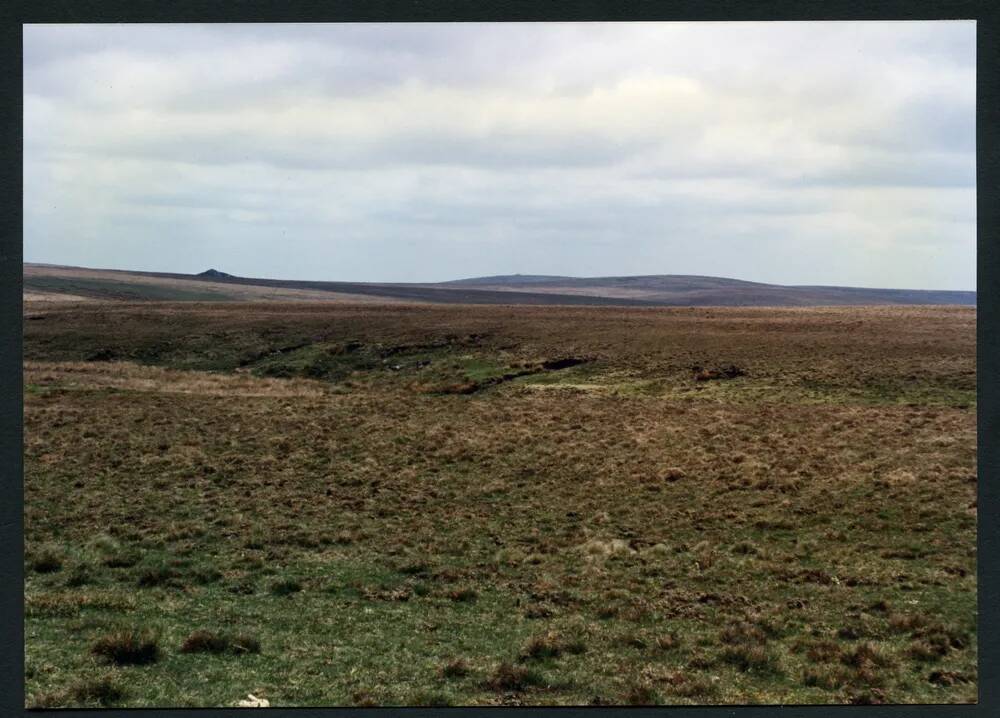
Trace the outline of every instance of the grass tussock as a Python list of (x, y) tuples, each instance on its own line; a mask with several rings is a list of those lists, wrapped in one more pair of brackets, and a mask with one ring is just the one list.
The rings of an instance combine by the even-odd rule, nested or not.
[(27, 709), (51, 709), (81, 706), (106, 708), (118, 705), (127, 694), (118, 678), (110, 675), (76, 679), (64, 689), (40, 692), (28, 697), (26, 704)]
[(950, 645), (945, 638), (938, 636), (934, 636), (928, 639), (918, 639), (911, 642), (907, 649), (907, 654), (916, 660), (924, 662), (929, 662), (938, 661), (949, 653), (951, 649)]
[(813, 663), (827, 663), (839, 660), (843, 654), (843, 649), (842, 644), (831, 640), (820, 640), (809, 644), (805, 652), (807, 659)]
[(542, 660), (559, 657), (564, 654), (579, 655), (586, 652), (586, 645), (582, 639), (567, 639), (555, 631), (549, 631), (544, 634), (532, 637), (523, 647), (521, 653), (521, 660)]
[(467, 661), (462, 658), (458, 658), (442, 665), (439, 669), (439, 674), (444, 678), (461, 678), (467, 676), (470, 672), (470, 667)]
[(544, 685), (544, 678), (535, 670), (515, 665), (507, 662), (499, 664), (483, 685), (491, 691), (512, 692), (520, 692), (532, 687)]
[(122, 593), (107, 589), (56, 591), (30, 594), (25, 600), (25, 616), (38, 618), (73, 617), (79, 616), (83, 611), (92, 610), (108, 613), (123, 613), (135, 610), (138, 605), (137, 599), (129, 593)]
[(683, 643), (676, 633), (670, 633), (657, 636), (654, 640), (654, 644), (657, 649), (661, 651), (667, 652), (676, 650), (681, 647)]
[(90, 651), (92, 655), (108, 663), (122, 666), (127, 665), (144, 665), (156, 662), (160, 656), (157, 633), (148, 629), (121, 628), (100, 637), (92, 645)]
[(898, 633), (908, 633), (926, 626), (928, 622), (926, 618), (920, 614), (890, 613), (887, 619), (887, 622), (891, 630)]
[(450, 600), (461, 603), (470, 603), (476, 601), (478, 598), (478, 592), (475, 588), (469, 587), (461, 587), (447, 592), (447, 595)]
[(655, 689), (647, 685), (634, 685), (627, 690), (624, 699), (624, 704), (634, 706), (650, 706), (659, 704), (661, 700)]
[(850, 684), (852, 680), (852, 673), (843, 667), (835, 665), (827, 665), (823, 666), (809, 666), (803, 671), (802, 684), (808, 687), (816, 687), (832, 691)]
[(412, 694), (407, 703), (408, 705), (434, 707), (445, 707), (454, 705), (454, 698), (450, 695), (444, 692), (436, 690), (422, 690)]
[(69, 694), (79, 703), (96, 703), (102, 706), (110, 706), (121, 700), (125, 694), (125, 690), (117, 679), (111, 676), (103, 676), (92, 679), (75, 681), (69, 688)]
[(69, 588), (79, 588), (89, 584), (93, 581), (93, 576), (90, 569), (85, 565), (75, 565), (69, 572), (65, 580), (65, 585)]
[(162, 587), (180, 587), (183, 585), (179, 580), (182, 574), (174, 568), (165, 564), (146, 567), (139, 571), (136, 580), (136, 585), (141, 588)]
[(222, 633), (217, 633), (206, 630), (196, 630), (187, 636), (179, 648), (180, 653), (205, 653), (218, 654), (231, 653), (237, 655), (260, 653), (260, 643), (256, 638), (242, 634), (233, 636)]
[(282, 597), (290, 596), (303, 591), (303, 586), (299, 581), (291, 579), (286, 579), (273, 582), (270, 586), (269, 590), (272, 595)]
[(948, 671), (936, 670), (929, 673), (927, 679), (929, 683), (938, 686), (947, 687), (959, 684), (966, 684), (974, 682), (975, 676), (955, 671)]
[(44, 574), (57, 572), (63, 568), (63, 558), (61, 552), (55, 546), (44, 546), (33, 555), (30, 561), (30, 569), (36, 572)]
[(842, 662), (846, 665), (858, 668), (869, 666), (884, 668), (893, 665), (895, 661), (893, 657), (883, 646), (870, 642), (864, 642), (859, 644), (853, 649), (843, 655)]
[(719, 659), (724, 663), (735, 666), (739, 671), (765, 674), (781, 674), (782, 670), (778, 656), (773, 650), (763, 645), (741, 644), (725, 648), (719, 655)]

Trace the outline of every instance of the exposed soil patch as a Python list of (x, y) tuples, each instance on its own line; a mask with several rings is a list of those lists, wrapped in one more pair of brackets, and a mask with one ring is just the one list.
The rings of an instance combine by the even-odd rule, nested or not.
[(89, 354), (86, 358), (87, 361), (101, 362), (106, 361), (112, 361), (119, 358), (119, 354), (114, 349), (102, 348)]
[(476, 381), (472, 380), (451, 385), (439, 389), (434, 393), (455, 394), (471, 394), (523, 377), (561, 370), (587, 363), (591, 359), (575, 357), (567, 357), (554, 360), (546, 360), (539, 363), (531, 362), (524, 363), (521, 368), (498, 375)]
[(698, 365), (691, 367), (695, 381), (726, 380), (738, 378), (746, 375), (746, 371), (735, 365), (730, 365), (720, 368), (704, 368)]
[(548, 360), (542, 363), (542, 367), (546, 370), (559, 370), (576, 366), (586, 363), (591, 360), (586, 358), (576, 357), (566, 357), (552, 360)]

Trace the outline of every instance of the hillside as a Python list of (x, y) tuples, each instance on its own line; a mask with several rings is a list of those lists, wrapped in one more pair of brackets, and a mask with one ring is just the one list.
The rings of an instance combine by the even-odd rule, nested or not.
[(440, 286), (474, 287), (480, 290), (543, 293), (562, 295), (627, 298), (649, 303), (673, 306), (794, 306), (903, 304), (944, 304), (975, 305), (977, 293), (957, 291), (909, 290), (824, 286), (783, 286), (726, 278), (691, 275), (661, 275), (583, 278), (528, 275), (511, 275), (465, 279), (444, 283)]
[(579, 278), (558, 276), (524, 275), (489, 276), (436, 283), (379, 283), (289, 280), (237, 277), (214, 268), (193, 276), (187, 274), (91, 269), (46, 265), (24, 264), (24, 288), (26, 299), (60, 299), (178, 301), (318, 301), (554, 305), (662, 306), (778, 306), (791, 307), (913, 304), (918, 305), (976, 305), (976, 292), (963, 291), (910, 290), (822, 286), (782, 286), (727, 278), (687, 275), (663, 275)]

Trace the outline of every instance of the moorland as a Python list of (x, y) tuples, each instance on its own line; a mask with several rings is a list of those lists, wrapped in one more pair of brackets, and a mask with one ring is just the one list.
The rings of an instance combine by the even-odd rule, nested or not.
[(769, 306), (976, 305), (976, 291), (921, 290), (822, 286), (786, 286), (719, 277), (668, 275), (576, 278), (560, 276), (518, 275), (490, 276), (431, 283), (409, 283), (313, 281), (239, 277), (213, 268), (196, 274), (112, 270), (25, 263), (23, 275), (25, 292), (34, 300), (58, 299), (222, 301), (337, 301), (391, 303), (423, 303), (612, 306)]
[(67, 301), (65, 296), (24, 303), (25, 682), (27, 706), (230, 706), (252, 693), (276, 706), (337, 705), (974, 702), (977, 696), (975, 307), (678, 308), (325, 302), (260, 301)]

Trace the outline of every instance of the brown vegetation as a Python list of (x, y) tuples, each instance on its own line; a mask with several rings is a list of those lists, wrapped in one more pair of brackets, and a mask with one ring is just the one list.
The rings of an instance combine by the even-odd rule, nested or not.
[(95, 641), (91, 648), (92, 654), (110, 663), (121, 665), (141, 665), (155, 662), (159, 656), (159, 650), (156, 635), (152, 631), (126, 628), (106, 634)]

